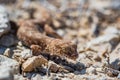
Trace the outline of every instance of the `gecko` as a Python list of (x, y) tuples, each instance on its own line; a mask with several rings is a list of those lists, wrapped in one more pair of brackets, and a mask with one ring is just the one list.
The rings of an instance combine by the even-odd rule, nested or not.
[(70, 41), (66, 41), (62, 39), (60, 39), (49, 37), (45, 35), (44, 35), (40, 32), (38, 28), (40, 27), (38, 26), (37, 26), (34, 24), (35, 23), (29, 20), (28, 20), (26, 21), (25, 21), (21, 23), (17, 32), (17, 35), (18, 39), (22, 41), (26, 46), (30, 47), (33, 52), (33, 55), (40, 55), (41, 53), (48, 54), (51, 56), (53, 55), (61, 57), (70, 58), (68, 59), (76, 60), (78, 57), (77, 49), (77, 45), (73, 43)]

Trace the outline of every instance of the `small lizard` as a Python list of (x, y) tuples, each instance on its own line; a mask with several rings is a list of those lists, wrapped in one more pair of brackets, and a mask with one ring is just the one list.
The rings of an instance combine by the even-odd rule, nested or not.
[(52, 38), (42, 34), (41, 32), (40, 34), (39, 28), (38, 30), (39, 26), (36, 26), (33, 22), (28, 20), (29, 21), (26, 21), (20, 24), (20, 26), (17, 33), (18, 38), (22, 41), (23, 41), (24, 44), (32, 49), (33, 53), (33, 55), (39, 55), (41, 53), (45, 53), (51, 55), (51, 56), (54, 55), (61, 57), (67, 57), (67, 58), (75, 60), (78, 56), (77, 49), (77, 45), (72, 43), (73, 42), (65, 41), (61, 39)]

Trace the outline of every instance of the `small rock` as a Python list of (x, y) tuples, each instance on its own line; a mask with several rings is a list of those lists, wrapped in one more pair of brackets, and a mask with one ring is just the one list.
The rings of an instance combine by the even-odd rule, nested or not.
[(20, 53), (16, 51), (14, 54), (14, 56), (18, 56), (23, 59), (27, 59), (32, 56), (32, 51), (29, 49), (24, 49), (24, 50), (20, 52)]
[(54, 73), (59, 72), (70, 72), (63, 67), (59, 65), (58, 65), (55, 63), (51, 61), (49, 61), (48, 65), (49, 67), (47, 68), (51, 71), (49, 72), (56, 72)]
[(53, 24), (55, 27), (56, 28), (60, 28), (61, 27), (61, 23), (59, 21), (55, 20), (53, 20)]
[(72, 80), (66, 77), (61, 79), (64, 80)]
[(95, 68), (91, 66), (92, 67), (90, 67), (86, 69), (86, 73), (91, 74), (96, 74), (96, 69)]
[(102, 68), (96, 68), (97, 73), (98, 72), (102, 72), (103, 71)]
[(56, 31), (60, 36), (64, 36), (65, 33), (66, 32), (61, 29), (59, 29)]
[(64, 68), (70, 72), (74, 72), (74, 69), (68, 66), (64, 66)]
[(48, 62), (47, 61), (43, 56), (33, 56), (35, 57), (28, 58), (22, 65), (22, 69), (24, 72), (28, 72), (32, 71), (37, 68), (42, 66), (43, 65), (47, 65)]
[(86, 28), (87, 26), (88, 28), (89, 22), (88, 17), (83, 17), (80, 19), (81, 23), (80, 24), (81, 26)]
[(85, 68), (85, 65), (82, 63), (78, 62), (74, 65), (74, 69), (79, 71)]
[(81, 74), (81, 72), (77, 71), (75, 71), (74, 74), (79, 75), (77, 74)]
[(21, 56), (23, 59), (27, 59), (32, 56), (32, 51), (30, 49), (26, 49), (21, 52)]
[(89, 30), (87, 29), (79, 29), (78, 34), (79, 37), (84, 37), (88, 35), (89, 34)]
[(18, 50), (14, 50), (13, 58), (19, 62), (20, 63), (22, 63), (29, 58), (32, 57), (32, 51), (29, 49), (25, 49), (21, 50), (17, 49)]
[(33, 72), (29, 72), (25, 73), (22, 75), (28, 79), (31, 79), (33, 75), (34, 77), (35, 75), (35, 73)]
[(86, 69), (82, 69), (80, 72), (80, 74), (85, 74), (86, 73)]
[(118, 76), (118, 75), (120, 72), (120, 71), (109, 68), (105, 70), (107, 75), (111, 77), (113, 77)]
[(20, 40), (18, 43), (18, 46), (21, 46), (19, 47), (23, 46), (22, 42)]
[(11, 49), (7, 48), (4, 53), (3, 55), (7, 57), (10, 57), (10, 50)]
[(97, 55), (94, 55), (93, 59), (96, 61), (100, 61), (99, 62), (101, 61), (101, 57)]

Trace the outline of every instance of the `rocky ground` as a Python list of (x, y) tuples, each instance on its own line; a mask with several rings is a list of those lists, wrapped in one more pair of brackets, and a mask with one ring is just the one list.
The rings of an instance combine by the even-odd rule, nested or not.
[[(105, 1), (99, 0), (0, 0), (1, 5), (0, 6), (0, 80), (119, 80), (120, 78), (120, 0), (103, 0)], [(46, 55), (40, 48), (44, 48), (44, 45), (41, 46), (42, 40), (47, 44), (51, 39), (57, 39), (58, 43), (53, 41), (48, 46), (50, 50), (48, 51), (50, 55)], [(39, 28), (35, 33), (43, 36), (33, 36), (35, 35), (27, 32), (32, 27), (36, 26)], [(24, 26), (27, 26), (28, 30), (24, 31), (22, 34), (23, 35), (17, 36), (21, 33), (17, 33), (22, 26), (24, 30)], [(31, 43), (32, 41), (35, 42), (34, 49), (28, 45), (25, 43)], [(66, 56), (60, 55), (65, 54), (71, 57), (73, 53), (76, 57), (74, 59)], [(25, 38), (27, 34), (32, 36), (29, 41)], [(54, 49), (55, 45), (60, 43), (64, 44), (59, 45)], [(57, 56), (51, 55), (53, 50)], [(59, 54), (58, 50), (62, 48), (62, 52)], [(38, 52), (36, 52), (37, 56), (34, 54), (34, 50)], [(39, 40), (35, 41), (36, 37)], [(74, 46), (70, 44), (73, 42)], [(23, 41), (19, 38), (22, 37)], [(47, 37), (47, 40), (43, 39)], [(65, 40), (68, 43), (64, 43)], [(69, 51), (69, 54), (65, 53)]]

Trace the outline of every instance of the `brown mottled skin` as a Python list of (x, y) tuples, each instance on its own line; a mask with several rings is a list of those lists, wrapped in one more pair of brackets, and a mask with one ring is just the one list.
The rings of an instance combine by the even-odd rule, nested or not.
[(65, 57), (75, 60), (78, 56), (77, 50), (77, 46), (74, 44), (70, 42), (59, 39), (52, 38), (44, 35), (39, 32), (38, 28), (39, 27), (35, 25), (35, 24), (30, 21), (26, 21), (22, 23), (21, 23), (17, 33), (18, 38), (22, 41), (23, 41), (24, 44), (29, 47), (33, 50), (33, 54), (48, 53), (46, 54), (55, 55), (61, 57)]

